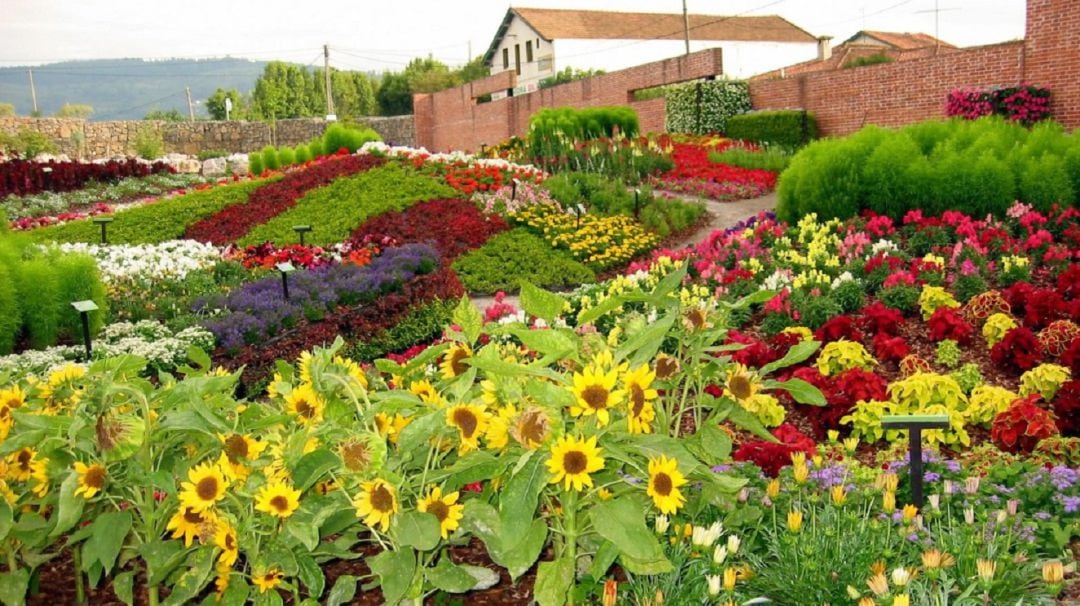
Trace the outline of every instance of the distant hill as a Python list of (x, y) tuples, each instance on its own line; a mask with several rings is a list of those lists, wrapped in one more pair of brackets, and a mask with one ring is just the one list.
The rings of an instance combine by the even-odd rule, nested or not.
[[(71, 61), (34, 66), (33, 71), (39, 109), (43, 116), (51, 116), (65, 103), (89, 104), (96, 110), (90, 120), (140, 119), (153, 109), (167, 110), (176, 109), (186, 116), (188, 111), (184, 87), (190, 86), (193, 100), (203, 102), (218, 88), (235, 88), (247, 94), (252, 88), (267, 62), (233, 58), (198, 60), (162, 60), (122, 59)], [(14, 103), (18, 115), (30, 115), (32, 107), (27, 67), (0, 67), (0, 103)], [(197, 103), (196, 115), (206, 116), (205, 104)]]

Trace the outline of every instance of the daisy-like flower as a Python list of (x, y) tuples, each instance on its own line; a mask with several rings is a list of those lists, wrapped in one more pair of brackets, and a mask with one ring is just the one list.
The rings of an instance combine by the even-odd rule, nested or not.
[(361, 483), (361, 492), (353, 501), (358, 517), (362, 519), (365, 524), (373, 528), (377, 525), (384, 532), (388, 530), (393, 515), (398, 512), (399, 507), (395, 487), (381, 479), (370, 480)]
[(655, 418), (655, 412), (652, 402), (658, 398), (658, 391), (650, 387), (657, 375), (646, 364), (631, 371), (624, 376), (624, 381), (628, 410), (628, 428), (630, 433), (652, 433), (651, 423)]
[(457, 529), (463, 516), (464, 505), (458, 504), (459, 492), (454, 492), (443, 495), (441, 487), (433, 487), (428, 496), (418, 502), (417, 509), (422, 512), (430, 513), (438, 519), (442, 538), (446, 539), (450, 533)]
[(652, 497), (655, 505), (663, 514), (674, 514), (685, 502), (685, 498), (678, 488), (688, 482), (677, 468), (677, 461), (661, 455), (659, 459), (650, 459), (648, 467), (649, 475), (649, 481), (647, 491), (648, 496)]
[(271, 568), (269, 570), (253, 573), (251, 579), (254, 584), (258, 587), (260, 593), (265, 593), (276, 588), (281, 583), (284, 578), (284, 574), (276, 568)]
[(213, 463), (205, 462), (188, 470), (188, 481), (181, 484), (180, 502), (184, 505), (188, 505), (198, 511), (204, 511), (212, 507), (223, 498), (229, 483), (220, 467)]
[(4, 409), (8, 412), (21, 407), (25, 404), (25, 400), (26, 396), (19, 385), (13, 385), (12, 387), (0, 390), (0, 409)]
[(349, 438), (339, 445), (338, 452), (347, 470), (354, 472), (363, 472), (382, 465), (386, 452), (385, 442), (375, 434), (365, 433)]
[(444, 378), (449, 379), (456, 377), (467, 371), (471, 367), (464, 362), (472, 357), (473, 353), (467, 344), (454, 343), (446, 352), (440, 365), (441, 373)]
[(185, 547), (189, 547), (195, 538), (202, 540), (207, 537), (211, 537), (217, 531), (217, 518), (212, 510), (199, 510), (189, 505), (181, 503), (178, 510), (170, 519), (167, 524), (167, 530), (172, 530), (172, 538), (177, 539), (183, 538)]
[(573, 417), (596, 415), (597, 423), (601, 428), (605, 426), (610, 422), (609, 409), (619, 404), (624, 397), (624, 392), (620, 390), (615, 390), (618, 374), (617, 368), (606, 371), (595, 366), (590, 365), (584, 369), (584, 373), (575, 373), (573, 379), (573, 392), (576, 398), (575, 404), (571, 406), (570, 412)]
[(276, 481), (265, 485), (257, 492), (255, 509), (264, 512), (281, 519), (289, 518), (299, 506), (300, 491), (281, 481)]
[(106, 478), (106, 468), (99, 464), (95, 463), (88, 466), (81, 462), (75, 461), (74, 466), (77, 476), (77, 487), (73, 494), (76, 496), (82, 496), (87, 500), (91, 499), (101, 491), (104, 485)]
[(217, 526), (213, 539), (215, 546), (222, 550), (218, 559), (219, 565), (230, 568), (234, 565), (238, 558), (239, 550), (237, 531), (231, 525), (224, 521), (220, 521)]
[(479, 447), (478, 440), (487, 430), (489, 420), (491, 415), (485, 409), (483, 405), (459, 404), (447, 409), (446, 413), (448, 425), (457, 429), (460, 437), (460, 453), (466, 453)]
[(59, 369), (50, 373), (46, 382), (41, 389), (41, 397), (50, 401), (53, 406), (73, 406), (78, 403), (81, 398), (83, 388), (79, 380), (85, 376), (87, 371), (84, 367), (74, 364), (67, 364)]
[(287, 412), (295, 416), (301, 424), (315, 424), (322, 420), (325, 408), (325, 401), (314, 389), (310, 383), (304, 383), (292, 390), (285, 398)]
[(579, 491), (586, 487), (593, 487), (593, 482), (590, 474), (603, 469), (606, 461), (600, 456), (601, 451), (596, 444), (597, 440), (595, 436), (588, 439), (571, 437), (563, 435), (551, 448), (551, 455), (546, 464), (552, 476), (548, 483), (564, 482), (564, 489)]

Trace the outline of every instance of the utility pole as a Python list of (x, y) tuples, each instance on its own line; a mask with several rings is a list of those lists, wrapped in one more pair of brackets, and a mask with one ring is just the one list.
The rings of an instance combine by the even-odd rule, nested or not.
[(684, 30), (685, 52), (688, 56), (690, 53), (689, 20), (687, 4), (686, 0), (682, 1), (683, 12)]
[(334, 108), (332, 94), (331, 76), (330, 72), (328, 44), (324, 44), (324, 77), (327, 113), (327, 117), (334, 115)]
[(194, 107), (191, 95), (190, 86), (185, 87), (189, 112), (190, 121), (194, 122), (195, 120)]
[(37, 117), (38, 111), (38, 107), (36, 97), (36, 90), (32, 70), (32, 68), (28, 68), (28, 72), (31, 91), (33, 115)]

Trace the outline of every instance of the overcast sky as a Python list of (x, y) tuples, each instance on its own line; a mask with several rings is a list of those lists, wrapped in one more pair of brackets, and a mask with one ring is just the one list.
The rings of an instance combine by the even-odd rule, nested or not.
[[(321, 44), (330, 44), (332, 64), (338, 68), (378, 71), (401, 68), (411, 57), (430, 54), (448, 63), (461, 64), (469, 55), (484, 53), (510, 3), (505, 0), (189, 0), (174, 3), (157, 0), (0, 0), (0, 67), (75, 59), (135, 57), (154, 58), (198, 58), (228, 55), (258, 59), (284, 59), (304, 64), (321, 63)], [(778, 14), (815, 35), (832, 35), (836, 44), (861, 29), (934, 33), (936, 6), (941, 39), (962, 46), (991, 43), (1024, 37), (1025, 0), (687, 0), (691, 12), (715, 15)], [(519, 0), (517, 6), (660, 12), (681, 12), (681, 0)]]

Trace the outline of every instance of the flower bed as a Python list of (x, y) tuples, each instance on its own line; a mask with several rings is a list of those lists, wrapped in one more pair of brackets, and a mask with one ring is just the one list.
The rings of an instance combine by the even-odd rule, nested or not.
[(0, 200), (0, 208), (18, 230), (30, 221), (19, 222), (20, 219), (38, 218), (40, 223), (46, 217), (69, 214), (80, 209), (103, 206), (108, 208), (117, 203), (172, 193), (206, 182), (205, 178), (199, 175), (163, 173), (148, 176), (127, 178), (115, 183), (104, 183), (92, 182), (80, 189), (66, 192), (46, 192), (24, 196), (10, 195)]
[(525, 226), (548, 242), (554, 248), (567, 250), (571, 256), (597, 272), (624, 264), (655, 247), (660, 239), (647, 231), (631, 217), (620, 215), (606, 217), (589, 214), (574, 215), (564, 212), (554, 205), (533, 205), (513, 215), (515, 223)]
[(470, 202), (459, 200), (432, 200), (416, 204), (403, 211), (386, 212), (363, 223), (351, 236), (352, 242), (380, 242), (387, 238), (398, 243), (430, 243), (445, 261), (452, 261), (462, 254), (483, 245), (492, 236), (509, 228), (505, 220), (497, 215), (486, 215)]
[(702, 142), (686, 143), (675, 143), (672, 155), (676, 167), (660, 176), (654, 181), (658, 188), (705, 197), (720, 201), (729, 201), (761, 196), (774, 189), (778, 173), (760, 169), (746, 169), (730, 165), (711, 162), (708, 154), (722, 151), (733, 143), (730, 139), (717, 142), (707, 140)]
[(0, 162), (0, 199), (11, 195), (27, 195), (45, 191), (61, 192), (75, 190), (92, 181), (110, 181), (115, 182), (126, 178), (173, 171), (167, 164), (160, 162), (152, 164), (132, 158), (124, 161), (112, 160), (105, 162), (86, 163), (69, 161), (61, 162), (55, 161), (37, 162), (29, 160), (13, 159)]
[(222, 250), (214, 246), (189, 240), (175, 240), (152, 244), (130, 245), (105, 245), (78, 243), (58, 245), (63, 253), (84, 253), (96, 259), (103, 280), (110, 286), (118, 286), (125, 282), (154, 282), (182, 280), (192, 271), (211, 267), (222, 260)]

